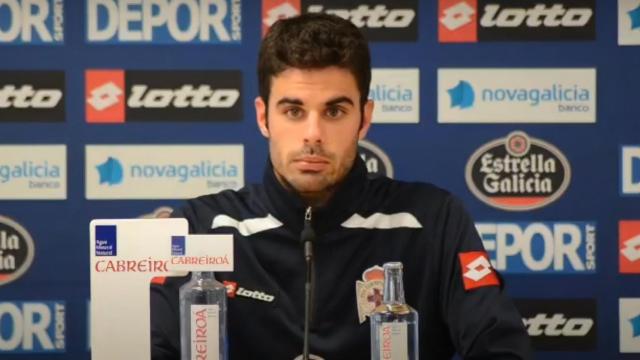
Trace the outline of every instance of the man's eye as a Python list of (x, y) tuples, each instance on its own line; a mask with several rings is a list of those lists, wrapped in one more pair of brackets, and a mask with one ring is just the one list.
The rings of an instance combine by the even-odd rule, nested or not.
[(285, 111), (285, 113), (286, 115), (291, 118), (295, 118), (296, 119), (301, 117), (303, 112), (302, 111), (301, 109), (297, 108), (290, 108)]
[(341, 109), (336, 107), (335, 108), (331, 108), (327, 109), (326, 113), (329, 118), (337, 118), (343, 115), (344, 113), (345, 112)]

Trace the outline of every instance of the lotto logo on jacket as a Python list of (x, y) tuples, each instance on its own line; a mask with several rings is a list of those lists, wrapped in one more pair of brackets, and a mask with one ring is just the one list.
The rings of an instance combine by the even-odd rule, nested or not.
[(0, 354), (7, 353), (25, 354), (30, 353), (64, 353), (66, 349), (66, 307), (64, 301), (12, 301), (10, 302), (0, 302), (0, 339)]
[(473, 251), (469, 252), (464, 252), (459, 254), (459, 258), (461, 267), (461, 271), (465, 290), (470, 290), (481, 287), (490, 286), (499, 286), (500, 282), (498, 277), (489, 261), (488, 255), (483, 251)]
[(495, 140), (485, 144), (472, 154), (467, 163), (465, 174), (467, 184), (472, 193), (485, 204), (499, 209), (511, 211), (524, 211), (540, 208), (548, 205), (561, 197), (569, 185), (571, 176), (570, 165), (563, 153), (556, 147), (542, 140), (530, 137), (523, 132), (513, 132), (506, 137)]
[(223, 281), (223, 284), (226, 288), (228, 298), (236, 298), (236, 296), (267, 302), (272, 302), (276, 299), (273, 295), (267, 294), (261, 291), (257, 290), (249, 290), (239, 286), (237, 282), (229, 281)]
[(241, 88), (242, 84), (241, 71), (136, 71), (114, 70), (87, 70), (86, 75), (86, 118), (88, 123), (122, 123), (126, 121), (225, 121), (242, 120)]
[(88, 42), (109, 44), (126, 43), (145, 43), (168, 44), (184, 43), (203, 44), (240, 43), (242, 38), (241, 19), (241, 0), (156, 0), (152, 1), (142, 0), (86, 0), (87, 28), (87, 33), (86, 37)]
[(596, 227), (594, 222), (535, 222), (529, 223), (519, 222), (509, 223), (505, 222), (497, 223), (488, 223), (480, 222), (475, 225), (495, 268), (504, 273), (574, 273), (587, 274), (596, 272)]
[(440, 0), (438, 16), (440, 42), (512, 41), (522, 40), (527, 41), (588, 40), (595, 40), (595, 0), (521, 0), (516, 2), (508, 0)]

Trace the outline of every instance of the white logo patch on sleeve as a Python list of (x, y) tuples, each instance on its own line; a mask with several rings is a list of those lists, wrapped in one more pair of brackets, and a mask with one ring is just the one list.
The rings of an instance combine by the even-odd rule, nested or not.
[(375, 213), (365, 218), (358, 214), (354, 214), (348, 219), (342, 223), (342, 227), (349, 228), (381, 229), (410, 228), (422, 228), (422, 226), (415, 216), (407, 212), (400, 212), (391, 214)]
[(283, 225), (280, 221), (270, 214), (265, 217), (259, 218), (251, 218), (239, 221), (225, 214), (222, 214), (215, 216), (212, 222), (211, 229), (226, 227), (231, 227), (236, 228), (241, 235), (245, 236), (249, 236), (260, 232), (277, 228)]

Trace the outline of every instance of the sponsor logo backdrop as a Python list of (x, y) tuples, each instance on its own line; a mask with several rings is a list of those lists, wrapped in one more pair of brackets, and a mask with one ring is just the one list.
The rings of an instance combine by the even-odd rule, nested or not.
[(338, 0), (156, 0), (8, 0), (0, 1), (0, 286), (0, 358), (10, 360), (39, 358), (89, 359), (87, 306), (89, 295), (88, 224), (93, 218), (165, 217), (187, 197), (261, 181), (268, 145), (256, 129), (253, 101), (257, 93), (255, 70), (259, 42), (264, 31), (278, 18), (304, 12), (329, 12), (352, 20), (371, 41), (373, 81), (369, 94), (376, 102), (375, 124), (358, 151), (372, 175), (431, 182), (458, 195), (471, 213), (487, 250), (487, 259), (505, 279), (510, 295), (517, 299), (535, 337), (536, 359), (634, 359), (640, 354), (640, 266), (640, 110), (638, 102), (640, 43), (640, 0), (597, 1), (589, 0), (442, 0), (438, 1)]

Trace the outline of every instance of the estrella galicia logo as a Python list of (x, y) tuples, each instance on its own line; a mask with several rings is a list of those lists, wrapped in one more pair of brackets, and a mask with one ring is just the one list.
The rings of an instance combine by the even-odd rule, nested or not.
[(570, 183), (571, 173), (569, 162), (561, 151), (553, 145), (542, 140), (530, 137), (525, 132), (517, 131), (510, 133), (507, 137), (498, 139), (485, 144), (470, 156), (466, 166), (465, 175), (467, 186), (476, 197), (489, 206), (508, 211), (523, 211), (541, 208), (555, 201), (563, 195)]
[(0, 216), (0, 286), (11, 282), (19, 278), (26, 273), (32, 264), (35, 252), (34, 242), (29, 232), (21, 225), (8, 217)]
[(172, 236), (171, 243), (171, 255), (174, 256), (183, 256), (186, 254), (185, 237), (186, 236)]
[(110, 186), (121, 184), (123, 180), (123, 168), (121, 162), (117, 159), (112, 157), (108, 157), (108, 159), (103, 163), (97, 166), (96, 167), (100, 177), (99, 184), (106, 184)]
[(458, 84), (454, 87), (447, 90), (448, 93), (451, 99), (451, 108), (459, 107), (460, 109), (464, 109), (473, 107), (475, 99), (475, 94), (473, 88), (469, 82), (462, 80), (460, 80)]
[(5, 0), (0, 3), (0, 44), (12, 44), (23, 45), (27, 44), (40, 45), (56, 45), (63, 44), (64, 40), (64, 0)]
[(621, 156), (621, 191), (623, 195), (640, 195), (640, 146), (623, 146)]
[(378, 146), (367, 140), (360, 140), (358, 143), (358, 152), (360, 156), (365, 163), (369, 176), (374, 177), (382, 176), (384, 177), (393, 178), (393, 166), (391, 161), (387, 154)]
[(95, 230), (95, 256), (117, 256), (117, 229), (116, 225), (96, 225)]
[(8, 302), (0, 302), (0, 353), (13, 353), (17, 354), (38, 353), (64, 353), (66, 349), (66, 305), (64, 301), (12, 301)]
[(500, 222), (496, 223), (478, 222), (476, 228), (490, 257), (491, 262), (494, 268), (502, 272), (523, 274), (532, 273), (550, 274), (561, 273), (574, 273), (585, 274), (596, 273), (596, 224), (592, 222)]
[(522, 318), (535, 350), (542, 351), (589, 351), (595, 349), (597, 342), (597, 304), (595, 299), (515, 299), (514, 302)]
[(113, 44), (122, 43), (138, 43), (171, 44), (183, 43), (200, 44), (239, 44), (242, 39), (242, 17), (241, 13), (242, 1), (238, 0), (199, 1), (195, 0), (158, 0), (154, 1), (140, 0), (127, 1), (111, 0), (86, 0), (87, 16), (87, 41), (93, 43)]
[[(65, 74), (61, 71), (41, 71), (37, 70), (31, 71), (17, 70), (19, 71), (0, 71), (0, 121), (21, 122), (29, 121), (46, 122), (65, 122)], [(2, 18), (0, 13), (0, 34), (1, 30)], [(3, 7), (0, 3), (0, 12)]]

